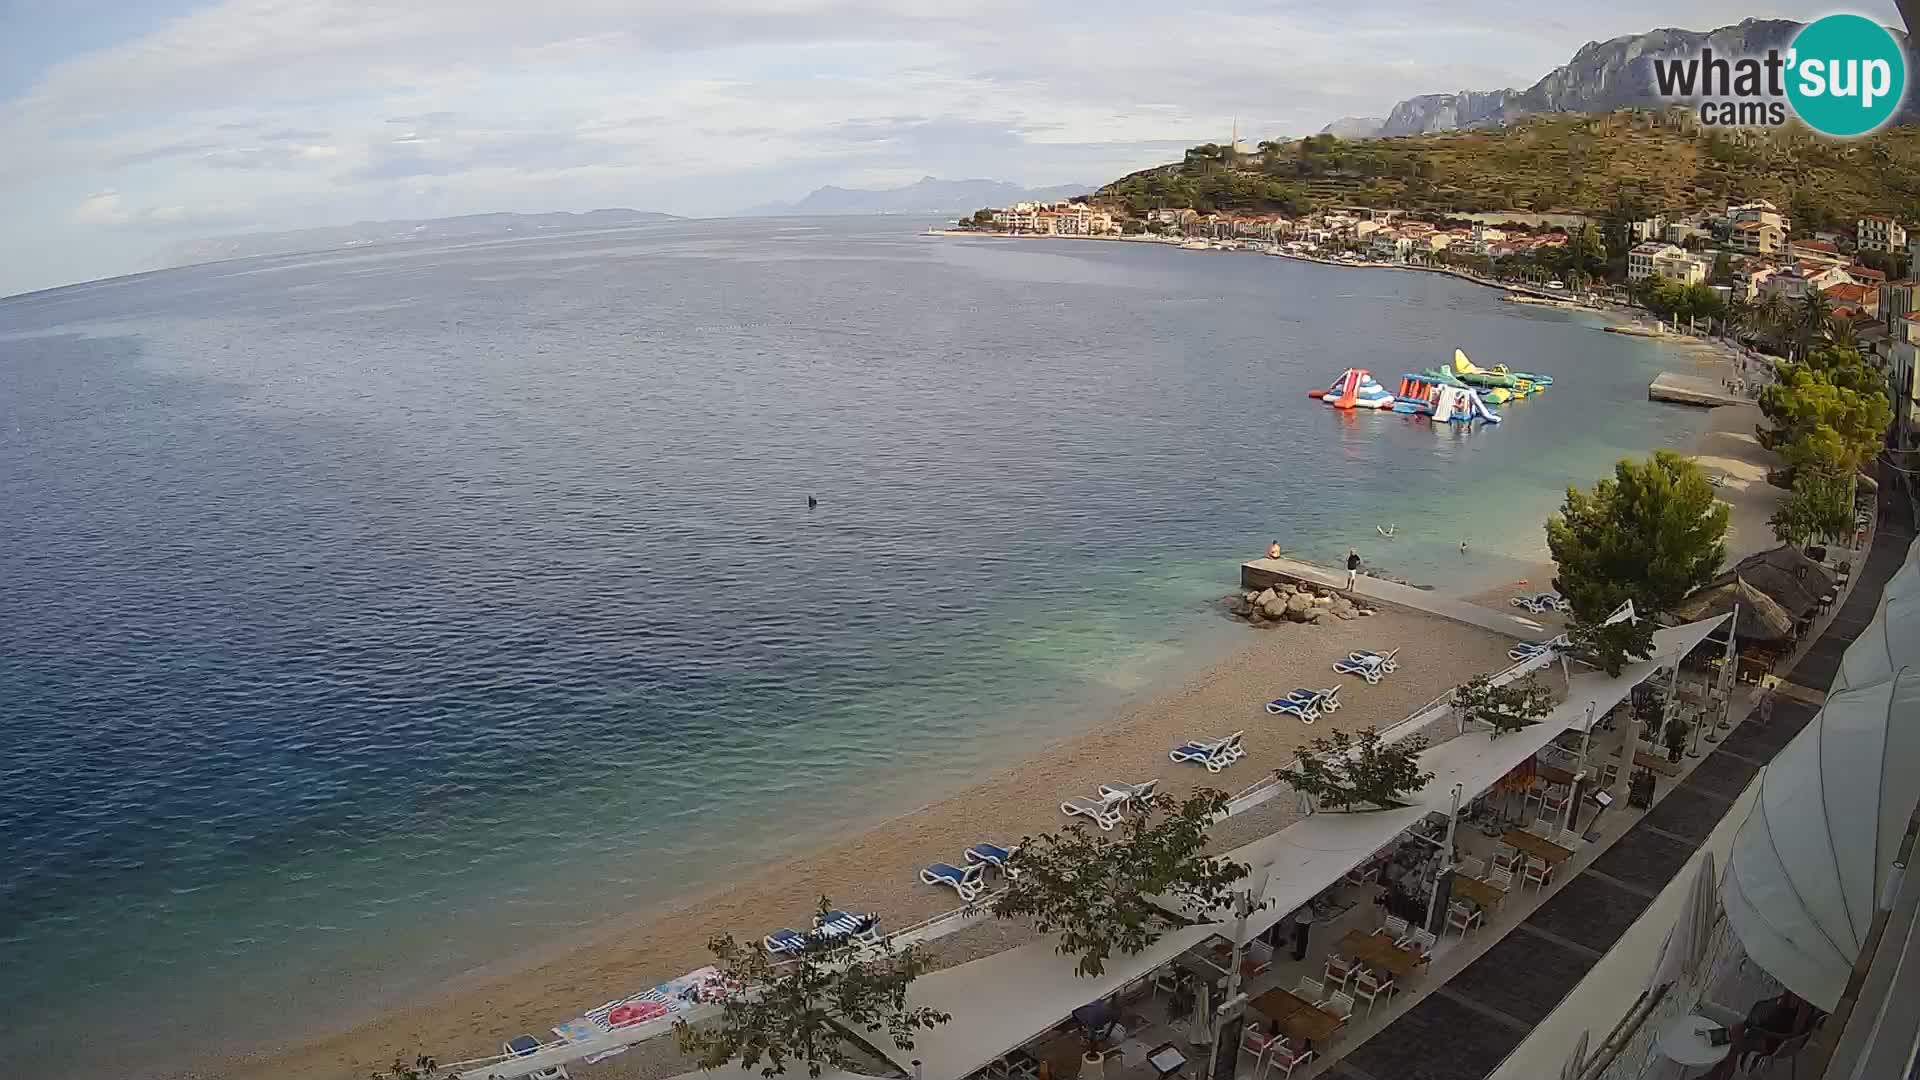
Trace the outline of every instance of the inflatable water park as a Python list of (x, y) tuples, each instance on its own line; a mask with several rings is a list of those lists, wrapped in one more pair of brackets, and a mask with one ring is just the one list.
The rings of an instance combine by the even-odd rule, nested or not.
[(1348, 368), (1325, 389), (1309, 390), (1309, 396), (1332, 408), (1389, 410), (1445, 423), (1501, 422), (1501, 416), (1488, 405), (1505, 404), (1542, 392), (1554, 382), (1551, 376), (1511, 370), (1505, 364), (1483, 369), (1471, 361), (1462, 350), (1455, 350), (1451, 364), (1401, 376), (1396, 393), (1387, 391), (1366, 369)]

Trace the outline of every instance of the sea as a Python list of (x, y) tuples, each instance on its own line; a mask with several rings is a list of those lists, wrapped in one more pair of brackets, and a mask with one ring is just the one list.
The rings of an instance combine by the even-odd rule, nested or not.
[[(1458, 593), (1505, 581), (1542, 556), (1544, 516), (1622, 456), (1690, 442), (1705, 415), (1646, 401), (1651, 376), (1682, 361), (1661, 343), (1601, 332), (1594, 316), (1502, 303), (1499, 292), (1446, 277), (1137, 244), (926, 236), (922, 220), (894, 218), (691, 221), (434, 247), (411, 244), (194, 266), (0, 300), (0, 1039), (40, 1077), (128, 1075), (343, 1022), (952, 791), (1221, 656), (1248, 633), (1220, 612), (1239, 563), (1278, 539), (1290, 554), (1335, 562), (1353, 545), (1379, 571)], [(1434, 428), (1420, 419), (1330, 410), (1306, 395), (1355, 365), (1383, 379), (1447, 361), (1455, 349), (1557, 380), (1492, 426)]]

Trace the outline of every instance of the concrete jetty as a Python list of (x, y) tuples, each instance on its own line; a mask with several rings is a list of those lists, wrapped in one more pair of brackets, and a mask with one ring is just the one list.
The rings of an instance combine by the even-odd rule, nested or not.
[(1344, 588), (1346, 572), (1284, 558), (1261, 558), (1242, 563), (1241, 582), (1243, 589), (1262, 589), (1282, 583), (1310, 584), (1362, 597), (1374, 602), (1432, 615), (1475, 626), (1509, 637), (1540, 639), (1558, 632), (1520, 613), (1508, 614), (1430, 591), (1362, 575), (1350, 593)]
[(1705, 378), (1672, 372), (1662, 372), (1649, 384), (1648, 397), (1653, 401), (1709, 407), (1752, 404), (1749, 400), (1729, 392), (1718, 384)]

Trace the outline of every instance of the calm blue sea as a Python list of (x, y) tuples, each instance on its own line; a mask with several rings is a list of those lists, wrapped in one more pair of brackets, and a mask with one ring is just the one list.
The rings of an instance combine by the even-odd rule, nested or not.
[[(1060, 736), (1235, 639), (1212, 605), (1269, 539), (1333, 560), (1352, 542), (1383, 569), (1450, 589), (1499, 580), (1540, 549), (1540, 522), (1569, 481), (1588, 483), (1623, 453), (1686, 443), (1702, 419), (1645, 401), (1644, 385), (1671, 356), (1579, 316), (1502, 304), (1497, 293), (1444, 278), (1133, 245), (933, 239), (896, 220), (692, 222), (435, 249), (408, 247), (208, 265), (0, 301), (0, 1030), (13, 1054), (89, 1071), (52, 1048), (109, 1017), (130, 1049), (164, 1059), (387, 1001), (963, 784), (1031, 739)], [(1352, 364), (1384, 376), (1446, 361), (1455, 347), (1559, 380), (1495, 429), (1439, 432), (1399, 416), (1336, 414), (1304, 396)]]

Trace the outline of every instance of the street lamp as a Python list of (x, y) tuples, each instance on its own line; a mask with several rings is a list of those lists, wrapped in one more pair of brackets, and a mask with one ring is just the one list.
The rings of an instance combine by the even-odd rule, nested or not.
[(1233, 1024), (1232, 1045), (1226, 1050), (1230, 1074), (1236, 1063), (1240, 1040), (1239, 1025), (1247, 1000), (1239, 989), (1242, 978), (1242, 958), (1247, 942), (1247, 922), (1251, 913), (1263, 907), (1265, 891), (1273, 863), (1268, 861), (1254, 868), (1248, 877), (1248, 888), (1234, 895), (1235, 914), (1232, 957), (1226, 996), (1216, 1013), (1212, 1031), (1212, 1039), (1206, 1076), (1210, 1080), (1218, 1075), (1224, 1035), (1229, 1025)]

